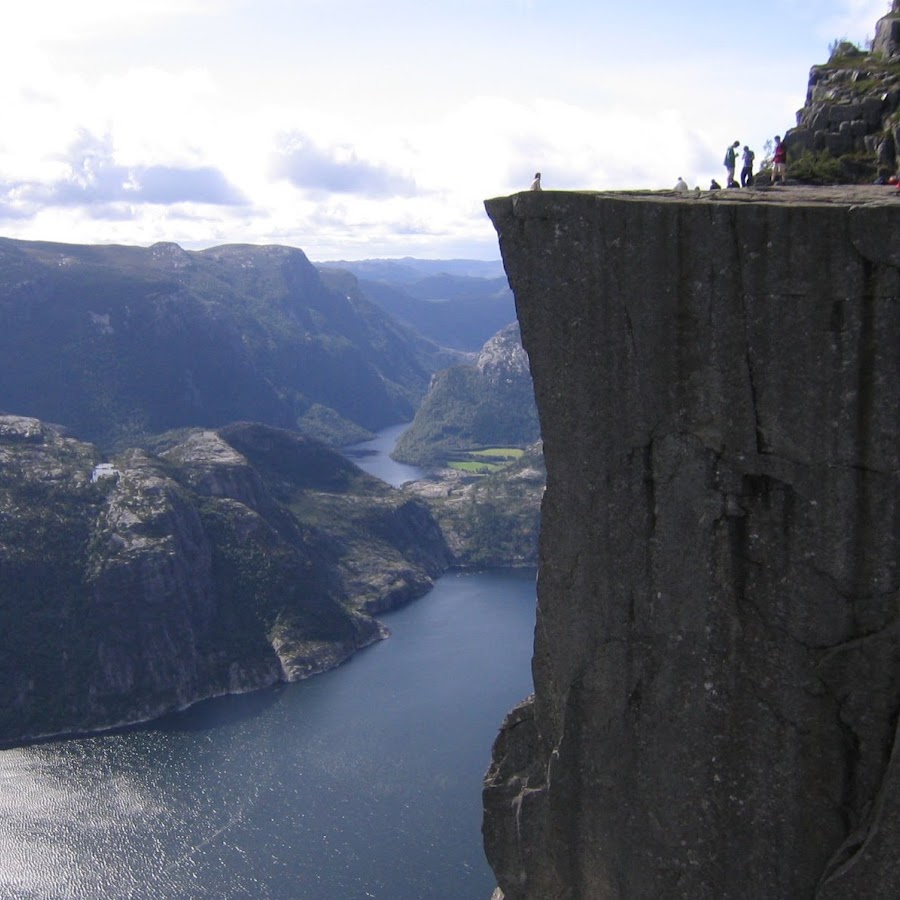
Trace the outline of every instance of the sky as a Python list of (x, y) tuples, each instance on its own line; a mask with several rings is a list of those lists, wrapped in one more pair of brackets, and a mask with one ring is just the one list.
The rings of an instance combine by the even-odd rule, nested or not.
[(751, 146), (762, 160), (766, 141), (792, 127), (804, 102), (810, 67), (827, 61), (829, 47), (838, 37), (863, 45), (891, 4), (886, 0), (754, 0), (753, 4), (653, 0), (184, 0), (26, 0), (6, 8), (0, 46), (0, 236), (31, 240), (142, 245), (171, 240), (190, 250), (229, 243), (283, 244), (302, 249), (313, 261), (394, 257), (499, 259), (496, 237), (482, 201), (526, 189), (539, 170), (545, 189), (670, 189), (680, 175), (692, 186), (724, 179), (723, 152), (734, 139)]

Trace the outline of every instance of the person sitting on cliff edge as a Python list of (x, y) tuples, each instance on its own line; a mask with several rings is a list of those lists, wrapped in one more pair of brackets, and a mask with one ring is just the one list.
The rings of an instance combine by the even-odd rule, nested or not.
[(534, 179), (530, 186), (531, 191), (542, 191), (541, 180), (541, 172), (536, 172), (534, 178)]

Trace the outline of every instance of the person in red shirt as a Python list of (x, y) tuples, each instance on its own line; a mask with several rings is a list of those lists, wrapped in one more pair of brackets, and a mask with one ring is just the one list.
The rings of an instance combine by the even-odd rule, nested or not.
[(780, 177), (783, 186), (786, 181), (786, 164), (787, 152), (779, 134), (774, 137), (775, 146), (773, 156), (773, 164), (772, 185), (774, 186)]

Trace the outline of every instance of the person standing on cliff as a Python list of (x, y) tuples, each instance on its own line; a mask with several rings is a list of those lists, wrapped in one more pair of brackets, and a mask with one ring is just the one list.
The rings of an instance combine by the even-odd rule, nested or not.
[(774, 139), (775, 145), (773, 153), (773, 164), (772, 185), (774, 186), (780, 177), (783, 186), (786, 182), (786, 149), (779, 135), (776, 135)]
[(724, 160), (724, 164), (727, 172), (726, 187), (729, 188), (738, 186), (734, 176), (736, 164), (736, 148), (740, 146), (739, 141), (735, 140), (728, 148)]
[(742, 168), (740, 178), (741, 187), (750, 187), (753, 183), (753, 164), (755, 157), (755, 153), (746, 145), (744, 144), (742, 156)]
[(534, 178), (534, 179), (530, 186), (531, 191), (542, 191), (541, 180), (541, 172), (536, 172)]

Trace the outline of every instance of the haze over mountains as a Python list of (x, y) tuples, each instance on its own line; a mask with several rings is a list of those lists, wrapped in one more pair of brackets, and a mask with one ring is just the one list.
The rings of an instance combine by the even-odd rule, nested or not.
[(350, 272), (359, 280), (360, 287), (367, 297), (399, 321), (413, 327), (419, 333), (441, 345), (476, 353), (496, 333), (516, 319), (514, 300), (501, 263), (464, 260), (446, 260), (440, 261), (403, 259), (318, 263), (320, 270), (338, 269)]
[(123, 447), (167, 429), (199, 425), (215, 427), (239, 420), (252, 420), (304, 432), (335, 444), (363, 439), (376, 429), (411, 418), (435, 370), (463, 358), (402, 326), (363, 296), (351, 275), (343, 274), (342, 291), (328, 286), (300, 250), (284, 247), (228, 246), (190, 252), (170, 243), (150, 247), (90, 246), (0, 240), (0, 410), (67, 425), (80, 437), (107, 447)]
[[(332, 666), (385, 633), (372, 616), (423, 594), (447, 566), (534, 564), (543, 476), (539, 447), (515, 464), (484, 479), (462, 473), (400, 492), (362, 473), (331, 447), (357, 441), (385, 426), (411, 420), (432, 384), (478, 382), (472, 397), (440, 391), (428, 404), (438, 419), (460, 416), (457, 438), (466, 447), (488, 439), (524, 449), (525, 436), (496, 431), (479, 437), (470, 412), (486, 402), (486, 371), (508, 399), (508, 374), (533, 415), (533, 399), (518, 332), (489, 333), (477, 367), (467, 344), (515, 314), (504, 276), (500, 290), (490, 264), (450, 264), (451, 273), (434, 274), (435, 263), (371, 261), (364, 268), (399, 280), (376, 282), (386, 293), (406, 291), (437, 340), (428, 339), (381, 308), (351, 271), (334, 266), (314, 267), (297, 248), (235, 245), (191, 252), (169, 243), (150, 247), (84, 246), (0, 239), (0, 617), (17, 625), (0, 635), (0, 744), (142, 720), (215, 694), (298, 678)], [(435, 310), (465, 323), (466, 337), (442, 329)], [(424, 283), (443, 285), (443, 300), (424, 300)]]

